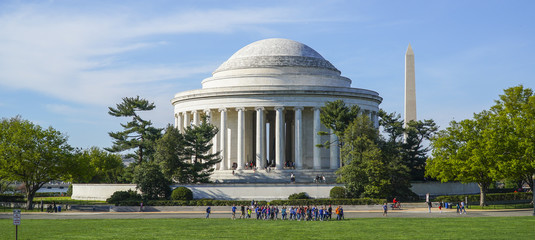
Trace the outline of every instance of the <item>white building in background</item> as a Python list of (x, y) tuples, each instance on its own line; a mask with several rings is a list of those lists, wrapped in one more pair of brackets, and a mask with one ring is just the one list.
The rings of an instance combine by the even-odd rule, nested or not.
[[(349, 105), (359, 105), (362, 111), (370, 116), (373, 122), (377, 125), (377, 113), (382, 99), (377, 92), (358, 88), (351, 88), (351, 80), (341, 75), (340, 71), (313, 49), (301, 43), (286, 39), (266, 39), (249, 44), (238, 51), (214, 71), (212, 76), (202, 81), (202, 89), (177, 93), (171, 101), (174, 107), (175, 126), (182, 131), (187, 125), (200, 123), (202, 115), (206, 115), (211, 123), (219, 128), (219, 133), (213, 140), (213, 152), (221, 151), (222, 162), (217, 165), (213, 180), (225, 182), (225, 178), (235, 178), (233, 169), (241, 176), (259, 173), (250, 169), (250, 164), (261, 170), (269, 166), (274, 169), (272, 175), (281, 174), (285, 176), (291, 171), (297, 174), (313, 175), (333, 172), (340, 167), (339, 150), (335, 144), (328, 149), (314, 146), (329, 141), (336, 141), (336, 136), (319, 136), (317, 131), (329, 131), (320, 122), (320, 108), (328, 101), (342, 100)], [(250, 178), (241, 178), (248, 183)]]

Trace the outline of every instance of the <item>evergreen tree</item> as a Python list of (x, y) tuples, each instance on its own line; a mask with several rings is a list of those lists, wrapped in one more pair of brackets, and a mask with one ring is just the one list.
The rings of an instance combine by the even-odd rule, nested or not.
[(178, 130), (170, 126), (167, 128), (166, 133), (161, 139), (157, 141), (157, 146), (156, 161), (162, 166), (164, 174), (175, 181), (182, 183), (200, 183), (209, 182), (209, 177), (214, 170), (214, 165), (221, 161), (218, 153), (211, 153), (212, 145), (211, 141), (218, 131), (216, 127), (207, 122), (204, 117), (199, 125), (190, 126), (185, 129), (183, 134), (179, 133)]
[(137, 187), (142, 193), (143, 199), (156, 199), (163, 198), (168, 199), (172, 193), (170, 186), (171, 182), (164, 176), (159, 166), (153, 163), (144, 163), (136, 167), (133, 180)]
[(122, 103), (116, 105), (116, 108), (109, 107), (109, 114), (116, 117), (132, 117), (131, 121), (121, 125), (124, 129), (123, 131), (115, 132), (109, 132), (110, 137), (114, 138), (113, 146), (105, 149), (111, 152), (120, 152), (128, 150), (135, 149), (135, 154), (127, 154), (126, 157), (132, 157), (137, 159), (137, 164), (141, 164), (143, 161), (152, 160), (155, 149), (155, 141), (161, 137), (161, 129), (153, 127), (151, 121), (148, 121), (141, 118), (138, 112), (141, 111), (149, 111), (155, 108), (154, 103), (149, 103), (148, 101), (137, 96), (136, 98), (124, 97)]
[(185, 152), (185, 144), (184, 135), (180, 133), (178, 129), (170, 125), (168, 125), (163, 136), (157, 142), (156, 147), (155, 160), (160, 166), (165, 177), (175, 182), (184, 183), (189, 182), (189, 175), (191, 158), (187, 159)]
[(344, 145), (342, 148), (342, 160), (345, 164), (341, 167), (337, 173), (339, 176), (338, 181), (344, 183), (350, 195), (354, 197), (377, 197), (375, 198), (397, 197), (406, 199), (413, 198), (414, 194), (410, 189), (408, 169), (402, 162), (395, 145), (389, 143), (383, 139), (368, 117), (364, 115), (360, 115), (350, 124), (344, 133)]

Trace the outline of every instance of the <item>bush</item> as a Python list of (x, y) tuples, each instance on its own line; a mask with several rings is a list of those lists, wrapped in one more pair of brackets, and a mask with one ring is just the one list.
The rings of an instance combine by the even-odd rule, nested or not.
[(131, 190), (127, 190), (129, 191), (118, 191), (112, 194), (112, 196), (106, 200), (107, 203), (114, 204), (117, 206), (131, 206), (128, 204), (132, 204), (132, 202), (136, 202), (138, 203), (134, 205), (139, 205), (139, 204), (142, 200), (142, 196), (136, 192)]
[(344, 187), (338, 186), (334, 186), (330, 191), (330, 198), (337, 199), (343, 199), (347, 197), (347, 191)]
[[(202, 199), (196, 200), (175, 200), (177, 201), (169, 200), (151, 200), (146, 202), (146, 206), (231, 206), (235, 205), (238, 206), (242, 205), (247, 206), (251, 203), (251, 201), (245, 200), (224, 200)], [(266, 205), (269, 204), (265, 201), (258, 201), (258, 205)]]
[[(533, 199), (532, 193), (520, 192), (515, 193), (500, 193), (486, 194), (486, 199), (485, 199), (487, 203), (491, 203), (497, 201), (506, 201), (525, 200), (529, 200)], [(480, 194), (475, 194), (473, 195), (455, 195), (439, 196), (434, 199), (435, 201), (454, 202), (464, 201), (466, 196), (468, 202), (480, 202)]]
[(163, 174), (160, 169), (160, 166), (155, 164), (150, 163), (146, 163), (138, 167), (135, 171), (133, 180), (137, 187), (142, 193), (144, 199), (148, 199), (153, 200), (163, 198), (168, 199), (171, 194), (171, 189), (169, 186), (171, 183)]
[(172, 191), (171, 198), (171, 200), (192, 200), (193, 198), (193, 192), (189, 189), (185, 187), (178, 187)]
[(24, 202), (24, 195), (18, 194), (0, 194), (0, 202)]
[(310, 198), (306, 192), (299, 192), (301, 193), (297, 193), (291, 194), (288, 198), (289, 200), (304, 199), (310, 199)]
[(74, 185), (70, 184), (66, 193), (66, 196), (71, 197), (73, 192), (73, 186)]
[(382, 204), (387, 200), (383, 199), (361, 198), (356, 199), (303, 199), (281, 200), (272, 200), (269, 205), (292, 205), (296, 206), (319, 205), (377, 205)]

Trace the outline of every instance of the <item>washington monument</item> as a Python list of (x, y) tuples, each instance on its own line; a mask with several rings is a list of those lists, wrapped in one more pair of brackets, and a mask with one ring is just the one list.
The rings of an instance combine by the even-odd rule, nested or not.
[(405, 91), (404, 114), (404, 128), (407, 128), (408, 122), (417, 120), (416, 113), (416, 105), (415, 82), (415, 69), (414, 54), (410, 44), (409, 44), (406, 52), (405, 59)]

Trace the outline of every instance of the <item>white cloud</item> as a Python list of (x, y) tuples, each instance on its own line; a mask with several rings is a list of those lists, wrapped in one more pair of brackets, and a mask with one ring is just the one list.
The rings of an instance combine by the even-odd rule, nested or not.
[[(136, 95), (141, 91), (155, 91), (160, 87), (154, 84), (166, 84), (166, 80), (174, 80), (191, 76), (201, 73), (210, 73), (219, 63), (203, 63), (199, 66), (173, 63), (156, 64), (147, 62), (125, 63), (120, 60), (123, 54), (136, 53), (143, 50), (165, 46), (166, 42), (159, 39), (152, 39), (159, 35), (216, 32), (231, 32), (246, 28), (251, 31), (255, 25), (312, 20), (312, 17), (299, 16), (298, 12), (285, 8), (254, 8), (250, 9), (191, 11), (150, 16), (144, 15), (143, 10), (118, 14), (73, 11), (63, 8), (57, 8), (44, 4), (20, 6), (0, 16), (0, 84), (6, 87), (36, 91), (59, 99), (84, 103), (104, 105), (120, 96)], [(263, 32), (267, 29), (258, 28)]]

